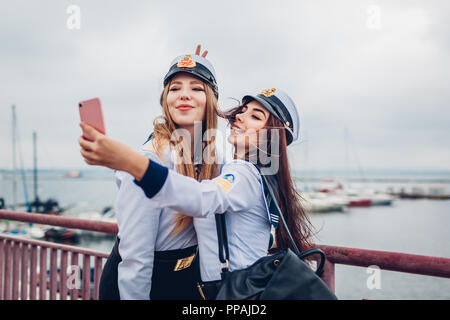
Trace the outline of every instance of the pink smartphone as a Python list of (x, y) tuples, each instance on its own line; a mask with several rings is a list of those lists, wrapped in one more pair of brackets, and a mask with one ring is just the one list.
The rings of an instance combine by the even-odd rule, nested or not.
[(81, 121), (86, 123), (93, 127), (97, 130), (103, 134), (107, 134), (106, 133), (104, 121), (102, 109), (100, 100), (98, 98), (94, 98), (89, 100), (83, 101), (79, 103), (79, 109), (80, 117)]

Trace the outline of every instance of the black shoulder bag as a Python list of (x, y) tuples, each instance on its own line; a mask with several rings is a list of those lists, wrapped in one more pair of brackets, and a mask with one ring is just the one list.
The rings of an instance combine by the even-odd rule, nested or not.
[[(278, 204), (273, 191), (265, 176), (261, 174), (265, 189), (273, 202), (285, 229), (289, 236), (295, 253), (288, 248), (273, 255), (263, 257), (247, 268), (230, 272), (228, 268), (229, 254), (227, 234), (224, 214), (215, 214), (219, 244), (219, 258), (222, 264), (222, 280), (215, 300), (336, 300), (337, 298), (320, 278), (325, 261), (325, 254), (321, 249), (314, 248), (301, 253), (293, 240)], [(321, 255), (321, 260), (315, 272), (302, 260), (313, 253)]]

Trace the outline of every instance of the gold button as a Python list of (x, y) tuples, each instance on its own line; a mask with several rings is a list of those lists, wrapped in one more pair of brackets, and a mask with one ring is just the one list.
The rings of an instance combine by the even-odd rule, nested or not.
[(287, 124), (285, 125), (290, 126), (290, 123), (288, 122), (285, 123)]

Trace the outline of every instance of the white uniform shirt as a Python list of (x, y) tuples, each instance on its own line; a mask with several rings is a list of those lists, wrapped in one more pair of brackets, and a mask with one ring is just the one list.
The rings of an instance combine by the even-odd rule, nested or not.
[[(155, 209), (150, 199), (146, 197), (142, 189), (134, 183), (134, 178), (126, 172), (116, 171), (116, 181), (119, 189), (115, 205), (118, 224), (119, 250), (122, 260), (118, 267), (118, 286), (121, 299), (145, 300), (149, 299), (155, 251), (159, 251), (181, 249), (196, 245), (197, 241), (193, 225), (188, 226), (180, 233), (174, 236), (170, 234), (174, 227), (173, 220), (175, 216), (173, 210), (166, 208)], [(174, 162), (168, 147), (163, 151), (164, 161), (161, 161), (151, 147), (152, 143), (148, 142), (138, 149), (143, 154), (153, 161), (174, 169)]]
[(226, 213), (226, 222), (230, 256), (229, 267), (230, 271), (246, 268), (260, 258), (267, 255), (271, 227), (260, 174), (256, 168), (250, 163), (242, 160), (233, 160), (222, 167), (220, 176), (212, 180), (206, 180), (199, 182), (192, 178), (181, 175), (170, 169), (162, 188), (151, 199), (154, 203), (155, 208), (169, 208), (193, 217), (198, 240), (201, 276), (203, 281), (220, 280), (220, 266), (215, 218), (214, 213)]

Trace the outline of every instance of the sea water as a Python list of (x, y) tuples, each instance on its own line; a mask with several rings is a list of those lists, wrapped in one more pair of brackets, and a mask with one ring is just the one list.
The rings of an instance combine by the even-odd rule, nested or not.
[[(315, 243), (328, 245), (444, 257), (450, 257), (450, 200), (436, 200), (420, 199), (414, 200), (398, 199), (390, 206), (377, 206), (365, 208), (350, 208), (342, 212), (311, 214), (311, 220), (316, 232)], [(380, 270), (378, 282), (373, 283), (373, 269), (340, 265), (336, 265), (335, 283), (337, 296), (342, 299), (360, 299), (364, 298), (385, 299), (450, 299), (450, 279)], [(61, 207), (68, 207), (72, 212), (101, 211), (106, 207), (113, 206), (117, 192), (113, 171), (107, 170), (90, 170), (82, 171), (82, 178), (66, 179), (63, 172), (59, 170), (40, 171), (38, 183), (38, 194), (42, 201), (52, 197), (58, 200)], [(368, 187), (378, 190), (385, 190), (389, 187), (413, 186), (418, 184), (414, 179), (404, 179), (396, 182), (356, 182), (352, 184), (358, 187)], [(110, 252), (115, 237), (105, 238), (82, 238), (78, 245), (105, 252)], [(10, 172), (3, 172), (0, 181), (0, 196), (6, 200), (7, 205), (12, 205), (12, 181)], [(27, 172), (27, 185), (29, 199), (33, 198), (33, 183), (32, 174)], [(24, 202), (23, 183), (19, 180), (17, 184), (18, 202)], [(438, 182), (450, 193), (450, 186), (446, 180)], [(421, 182), (424, 188), (437, 183)], [(321, 182), (316, 179), (311, 185), (316, 185)]]

